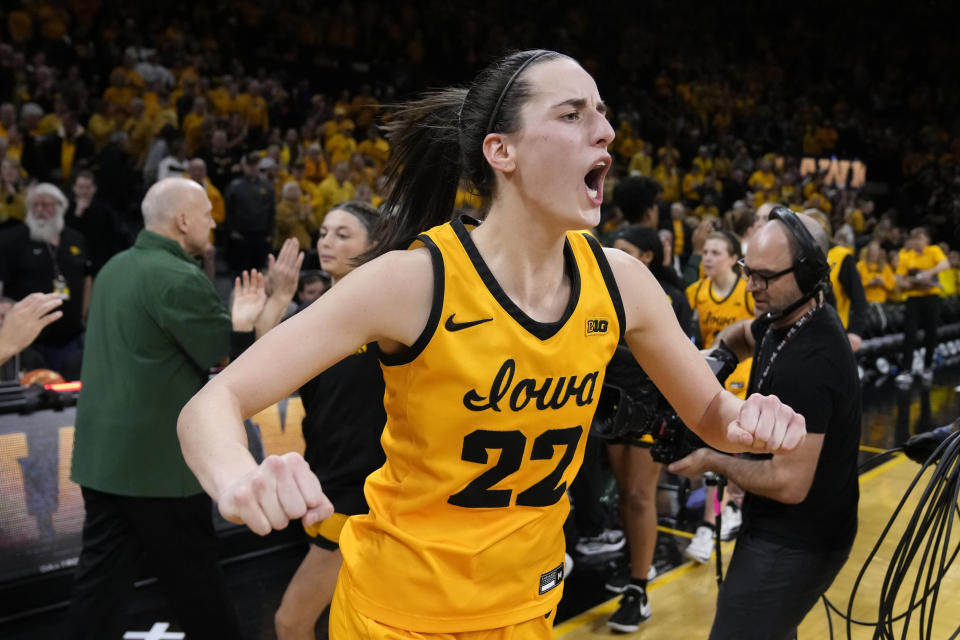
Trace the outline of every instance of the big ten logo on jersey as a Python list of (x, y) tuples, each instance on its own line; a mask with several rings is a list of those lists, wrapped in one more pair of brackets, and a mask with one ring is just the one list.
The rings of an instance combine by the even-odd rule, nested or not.
[(604, 335), (608, 332), (609, 326), (609, 321), (604, 318), (590, 318), (586, 320), (586, 325), (585, 336), (595, 336)]

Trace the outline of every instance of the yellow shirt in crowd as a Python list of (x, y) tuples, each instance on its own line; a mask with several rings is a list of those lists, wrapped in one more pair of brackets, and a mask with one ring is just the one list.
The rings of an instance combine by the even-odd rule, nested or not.
[[(886, 263), (882, 264), (870, 263), (864, 260), (857, 262), (857, 268), (861, 278), (864, 287), (866, 299), (869, 304), (874, 302), (881, 303), (886, 302), (896, 288), (896, 284), (894, 274), (892, 268)], [(884, 282), (880, 285), (874, 285), (868, 284), (878, 277)]]
[(960, 268), (953, 267), (939, 273), (938, 275), (942, 289), (941, 294), (943, 297), (952, 296), (960, 294)]
[[(920, 254), (911, 249), (902, 249), (899, 253), (899, 261), (896, 276), (907, 276), (912, 272), (929, 270), (947, 258), (939, 246), (930, 244)], [(939, 287), (932, 286), (924, 289), (909, 289), (904, 291), (904, 295), (908, 298), (939, 294)]]

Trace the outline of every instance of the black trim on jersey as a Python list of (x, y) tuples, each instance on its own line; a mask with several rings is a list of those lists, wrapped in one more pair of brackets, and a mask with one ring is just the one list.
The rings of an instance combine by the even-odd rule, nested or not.
[[(730, 293), (721, 300), (718, 301), (714, 296), (712, 291), (712, 282), (708, 276), (700, 279), (694, 295), (694, 302), (697, 303), (704, 282), (710, 282), (711, 284), (708, 290), (708, 295), (714, 304), (720, 305), (727, 302), (736, 290), (739, 283), (740, 277), (738, 273), (738, 279)], [(750, 314), (754, 316), (754, 310), (750, 302), (749, 292), (744, 288), (744, 305)]]
[(410, 363), (423, 351), (436, 331), (439, 324), (443, 306), (445, 274), (444, 265), (441, 252), (432, 239), (425, 235), (421, 235), (416, 238), (425, 244), (430, 253), (433, 270), (433, 293), (430, 314), (423, 330), (414, 343), (407, 349), (394, 354), (386, 354), (380, 351), (380, 362), (386, 366), (396, 366)]
[(581, 234), (586, 238), (598, 264), (612, 302), (616, 312), (620, 329), (619, 339), (623, 341), (626, 325), (625, 312), (620, 292), (611, 268), (602, 247), (596, 239), (588, 233)]
[(731, 297), (735, 292), (739, 283), (740, 278), (739, 273), (733, 287), (729, 293), (721, 299), (719, 300), (714, 296), (712, 288), (712, 280), (707, 276), (701, 279), (694, 297), (694, 301), (696, 302), (698, 298), (704, 282), (708, 282), (711, 284), (708, 288), (708, 296), (713, 303), (717, 305), (721, 305), (731, 298)]
[(564, 256), (565, 266), (571, 282), (571, 294), (566, 308), (561, 318), (555, 322), (543, 323), (531, 318), (513, 302), (503, 290), (481, 256), (464, 224), (464, 219), (470, 221), (468, 217), (458, 218), (452, 221), (452, 227), (478, 273), (489, 291), (504, 310), (519, 324), (531, 334), (542, 341), (549, 339), (560, 331), (572, 315), (579, 301), (581, 282), (578, 266), (568, 241), (564, 242)]
[(339, 550), (339, 543), (331, 540), (325, 537), (321, 534), (314, 536), (307, 534), (307, 540), (310, 544), (329, 551), (335, 551)]

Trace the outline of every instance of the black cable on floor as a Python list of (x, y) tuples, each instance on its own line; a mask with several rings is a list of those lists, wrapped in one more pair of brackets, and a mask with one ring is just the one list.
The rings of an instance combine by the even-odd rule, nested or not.
[(858, 466), (858, 474), (863, 472), (868, 465), (881, 458), (891, 456), (904, 450), (902, 446), (880, 452), (866, 459), (863, 463)]
[[(932, 640), (933, 626), (941, 583), (960, 551), (960, 542), (950, 554), (950, 542), (953, 531), (954, 512), (960, 517), (957, 501), (960, 496), (960, 433), (951, 433), (924, 463), (910, 484), (857, 575), (845, 615), (824, 596), (831, 640), (833, 636), (831, 609), (846, 620), (847, 639), (851, 637), (852, 625), (875, 626), (874, 640), (895, 639), (893, 624), (903, 619), (902, 637), (906, 639), (912, 615), (919, 609), (919, 640)], [(867, 622), (852, 618), (853, 602), (866, 571), (920, 479), (931, 464), (935, 467), (889, 563), (881, 588), (876, 622)], [(910, 604), (903, 613), (894, 616), (894, 606), (901, 587), (908, 578), (908, 573), (922, 548), (922, 553), (910, 597)], [(865, 464), (881, 456), (893, 454), (893, 450), (872, 457)], [(960, 636), (960, 627), (952, 637)]]
[(832, 640), (834, 631), (833, 630), (832, 617), (830, 611), (831, 605), (824, 594), (823, 599), (828, 626), (829, 636)]

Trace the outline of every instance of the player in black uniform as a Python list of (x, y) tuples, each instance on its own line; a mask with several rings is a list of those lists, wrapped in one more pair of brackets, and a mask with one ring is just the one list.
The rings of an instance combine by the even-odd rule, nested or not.
[[(275, 617), (275, 626), (279, 640), (314, 639), (316, 622), (331, 600), (342, 560), (338, 544), (340, 530), (349, 515), (368, 512), (362, 486), (368, 474), (383, 465), (385, 458), (379, 442), (386, 418), (383, 406), (384, 385), (376, 344), (372, 342), (304, 384), (299, 391), (306, 412), (302, 425), (305, 442), (304, 456), (336, 509), (334, 516), (315, 525), (305, 527), (311, 544), (307, 554), (290, 583)], [(317, 247), (322, 268), (331, 276), (334, 285), (354, 268), (354, 258), (371, 248), (371, 233), (378, 215), (378, 211), (363, 202), (349, 201), (336, 206), (327, 214), (320, 229)]]
[[(619, 606), (607, 623), (612, 629), (623, 632), (636, 632), (640, 623), (650, 617), (651, 611), (646, 592), (647, 582), (656, 573), (651, 571), (657, 536), (656, 490), (663, 465), (654, 461), (648, 448), (633, 440), (609, 443), (608, 448), (610, 462), (617, 481), (621, 518), (629, 541), (630, 573), (627, 581), (621, 581), (619, 576), (608, 582), (606, 586), (609, 590), (625, 594)], [(692, 312), (683, 291), (678, 288), (679, 280), (671, 270), (663, 265), (663, 248), (656, 229), (639, 225), (632, 225), (620, 231), (612, 246), (624, 251), (644, 263), (658, 281), (670, 301), (682, 329), (689, 336), (692, 332)], [(645, 375), (640, 373), (638, 364), (625, 344), (621, 344), (607, 368), (607, 382), (619, 387), (637, 402), (646, 396), (637, 386)]]

